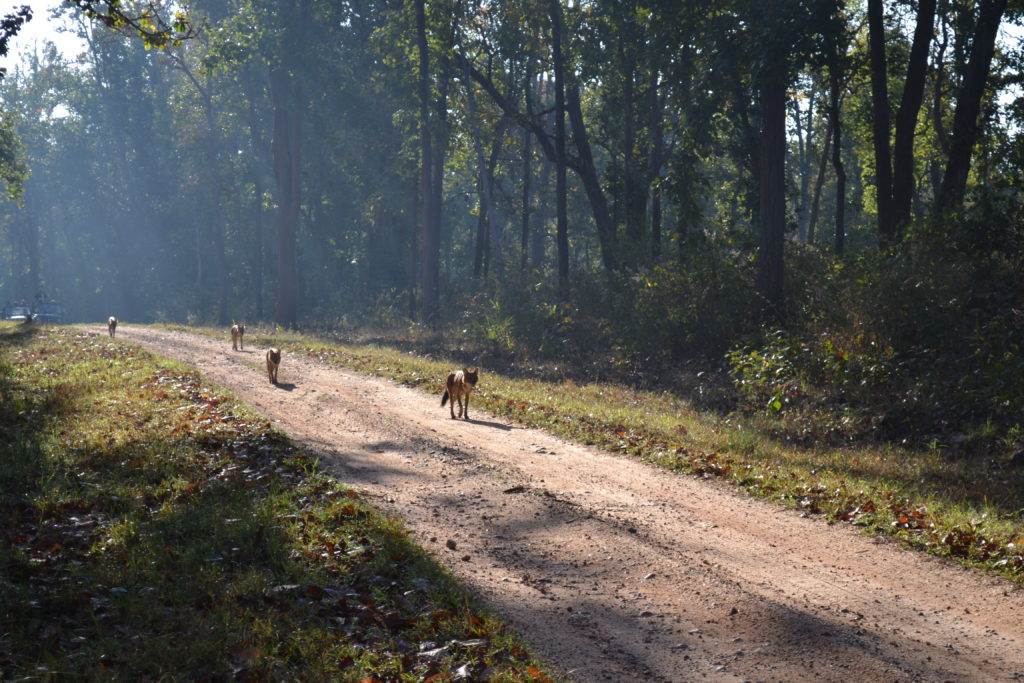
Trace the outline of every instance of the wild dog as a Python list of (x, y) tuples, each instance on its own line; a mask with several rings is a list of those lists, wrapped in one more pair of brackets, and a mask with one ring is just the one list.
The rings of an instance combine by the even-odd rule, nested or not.
[(269, 380), (272, 384), (277, 385), (278, 381), (277, 378), (278, 370), (281, 359), (281, 350), (276, 348), (271, 348), (267, 350), (266, 359), (267, 369)]
[(113, 316), (108, 317), (108, 332), (110, 337), (114, 339), (118, 320)]
[(241, 324), (234, 324), (230, 330), (232, 341), (232, 349), (235, 350), (244, 349), (243, 337), (245, 330), (245, 326)]
[[(442, 408), (451, 398), (450, 410), (451, 418), (456, 419), (454, 405), (457, 401), (459, 405), (459, 417), (463, 417), (468, 420), (468, 412), (469, 398), (478, 381), (478, 367), (471, 371), (464, 368), (450, 373), (446, 381), (446, 389), (442, 397), (441, 404)], [(465, 400), (465, 408), (462, 402), (463, 396)]]

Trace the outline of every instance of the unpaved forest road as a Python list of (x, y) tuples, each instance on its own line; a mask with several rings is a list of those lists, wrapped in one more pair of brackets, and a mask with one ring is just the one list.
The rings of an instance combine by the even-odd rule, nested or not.
[(119, 326), (118, 337), (191, 365), (274, 421), (281, 429), (318, 454), (343, 481), (366, 492), (372, 502), (404, 519), (416, 538), (500, 613), (541, 653), (576, 681), (991, 681), (1024, 679), (1024, 591), (1011, 584), (894, 547), (890, 544), (737, 494), (721, 484), (673, 474), (570, 443), (472, 409), (470, 422), (452, 421), (438, 396), (286, 354), (281, 364), (279, 388), (272, 387), (262, 369), (264, 348), (232, 352), (228, 335), (222, 340), (143, 327)]

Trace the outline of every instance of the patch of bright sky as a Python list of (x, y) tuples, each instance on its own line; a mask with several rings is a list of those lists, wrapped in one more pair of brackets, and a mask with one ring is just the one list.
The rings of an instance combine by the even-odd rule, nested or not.
[(74, 61), (77, 56), (85, 50), (85, 43), (72, 32), (59, 30), (64, 26), (65, 19), (55, 19), (51, 18), (52, 10), (63, 5), (62, 0), (37, 0), (29, 2), (0, 2), (0, 14), (7, 15), (26, 3), (32, 8), (33, 17), (9, 43), (9, 54), (0, 58), (0, 66), (6, 67), (10, 71), (21, 61), (23, 57), (43, 48), (46, 42), (53, 42), (68, 61)]

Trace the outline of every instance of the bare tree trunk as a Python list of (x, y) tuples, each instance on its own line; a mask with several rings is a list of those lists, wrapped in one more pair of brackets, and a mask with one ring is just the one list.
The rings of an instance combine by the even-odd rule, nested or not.
[(841, 86), (838, 64), (831, 64), (830, 69), (830, 89), (829, 116), (832, 133), (832, 158), (836, 179), (834, 251), (838, 256), (844, 252), (845, 236), (846, 174), (842, 159), (842, 134), (840, 114), (840, 106)]
[(805, 129), (802, 113), (794, 100), (793, 112), (794, 128), (797, 134), (798, 150), (798, 157), (800, 168), (799, 188), (796, 208), (798, 235), (799, 242), (807, 243), (808, 213), (810, 198), (811, 144), (813, 129), (814, 99), (816, 94), (812, 91), (808, 101), (807, 124)]
[(527, 129), (523, 129), (522, 163), (522, 183), (521, 204), (522, 208), (520, 246), (520, 273), (525, 273), (528, 266), (530, 232), (532, 177), (532, 159), (531, 132)]
[(882, 0), (868, 0), (869, 46), (872, 98), (872, 113), (878, 216), (878, 227), (880, 240), (884, 243), (891, 241), (894, 235), (895, 226), (892, 213), (892, 171), (890, 145), (890, 107), (888, 97), (887, 74)]
[(429, 56), (426, 32), (425, 0), (415, 0), (417, 48), (419, 57), (418, 71), (420, 159), (420, 178), (421, 218), (420, 223), (423, 237), (420, 264), (421, 272), (423, 319), (429, 323), (433, 321), (438, 311), (439, 235), (434, 234), (432, 220), (434, 209), (432, 136), (430, 129)]
[(297, 326), (297, 282), (296, 241), (301, 201), (301, 144), (300, 140), (301, 122), (301, 89), (296, 77), (285, 67), (279, 66), (271, 70), (271, 93), (274, 109), (274, 128), (272, 144), (272, 152), (279, 207), (276, 220), (278, 256), (278, 292), (275, 315), (275, 323), (291, 330)]
[(955, 209), (962, 203), (970, 170), (971, 156), (978, 136), (979, 126), (978, 118), (994, 51), (994, 46), (1001, 20), (1007, 6), (1007, 0), (982, 0), (971, 48), (970, 58), (959, 94), (951, 133), (950, 152), (936, 208), (941, 213)]
[[(550, 207), (543, 208), (539, 206), (538, 212), (542, 229), (534, 230), (531, 248), (531, 261), (535, 269), (539, 270), (543, 268), (546, 249), (546, 241), (549, 233), (547, 227), (550, 216)], [(539, 188), (549, 188), (552, 168), (552, 159), (545, 154), (542, 158), (539, 182)], [(550, 82), (546, 78), (540, 82), (541, 92), (540, 103), (546, 103), (549, 92)], [(543, 134), (549, 136), (553, 134), (553, 117), (549, 115), (545, 117), (543, 125)], [(538, 201), (541, 194), (538, 190)], [(535, 132), (533, 137), (537, 137)]]
[(913, 146), (918, 115), (922, 104), (927, 70), (927, 59), (932, 35), (936, 9), (936, 0), (918, 0), (917, 21), (901, 103), (895, 122), (893, 191), (893, 210), (894, 230), (899, 233), (910, 220), (912, 200), (915, 186)]
[(831, 122), (827, 128), (817, 175), (815, 182), (808, 223), (805, 242), (813, 245), (819, 214), (821, 193), (823, 188), (829, 156), (831, 142), (833, 133)]
[(762, 117), (760, 153), (761, 164), (759, 202), (759, 220), (760, 236), (758, 258), (758, 289), (766, 302), (768, 317), (777, 318), (782, 315), (784, 270), (783, 255), (785, 218), (785, 151), (786, 91), (785, 68), (780, 64), (765, 65), (760, 76), (760, 98)]
[(565, 112), (565, 71), (562, 50), (563, 22), (559, 0), (549, 0), (549, 10), (552, 26), (552, 39), (553, 65), (555, 77), (555, 108), (556, 198), (557, 230), (556, 234), (559, 292), (563, 298), (568, 296), (569, 272), (569, 253), (567, 231), (567, 176)]

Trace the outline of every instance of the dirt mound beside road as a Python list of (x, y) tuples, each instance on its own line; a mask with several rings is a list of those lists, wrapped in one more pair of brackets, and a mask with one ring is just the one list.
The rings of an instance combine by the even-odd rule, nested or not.
[(344, 481), (365, 491), (382, 508), (403, 519), (417, 539), (571, 678), (580, 681), (869, 681), (991, 681), (1024, 679), (1024, 593), (1014, 584), (896, 548), (890, 544), (740, 495), (722, 484), (674, 474), (521, 427), (474, 409), (471, 421), (452, 421), (436, 396), (285, 353), (277, 388), (267, 383), (260, 350), (231, 351), (230, 341), (153, 328), (124, 326), (122, 338), (195, 367), (251, 405), (312, 451)]

